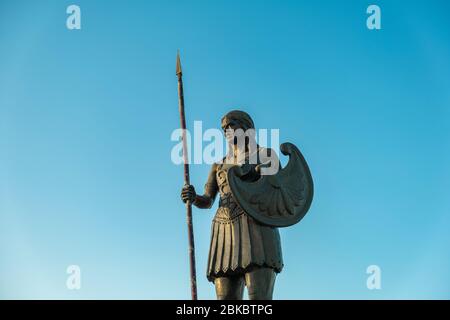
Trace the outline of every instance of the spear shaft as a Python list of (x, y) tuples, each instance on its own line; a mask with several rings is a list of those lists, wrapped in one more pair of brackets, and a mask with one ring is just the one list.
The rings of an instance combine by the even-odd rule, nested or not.
[[(189, 186), (190, 182), (188, 156), (186, 136), (186, 125), (184, 105), (183, 83), (182, 78), (182, 72), (180, 59), (179, 52), (177, 55), (176, 72), (178, 80), (179, 109), (181, 129), (182, 129), (183, 156), (184, 164), (184, 184)], [(187, 218), (188, 234), (189, 254), (190, 264), (190, 274), (191, 292), (192, 300), (197, 300), (196, 268), (195, 263), (195, 250), (193, 229), (192, 216), (192, 204), (187, 200), (186, 205)]]

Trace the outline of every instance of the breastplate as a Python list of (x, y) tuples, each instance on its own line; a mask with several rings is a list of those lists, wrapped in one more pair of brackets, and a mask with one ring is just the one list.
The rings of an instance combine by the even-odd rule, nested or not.
[(226, 222), (232, 220), (243, 213), (243, 210), (239, 207), (237, 203), (233, 197), (228, 182), (227, 176), (228, 170), (232, 165), (223, 164), (218, 167), (216, 174), (216, 177), (220, 195), (219, 206), (214, 220), (218, 220)]
[(218, 184), (219, 191), (221, 198), (226, 195), (231, 193), (231, 191), (228, 182), (227, 176), (228, 170), (231, 166), (226, 164), (220, 164), (218, 168), (216, 174), (217, 186)]

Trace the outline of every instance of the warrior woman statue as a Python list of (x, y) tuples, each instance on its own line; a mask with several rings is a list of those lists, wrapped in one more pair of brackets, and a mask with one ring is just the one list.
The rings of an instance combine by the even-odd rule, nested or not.
[(238, 300), (243, 299), (243, 289), (247, 287), (249, 299), (259, 299), (268, 300), (272, 299), (276, 274), (282, 271), (283, 265), (282, 252), (278, 227), (287, 227), (300, 221), (309, 209), (313, 194), (313, 186), (309, 169), (301, 153), (293, 144), (287, 143), (281, 145), (281, 152), (291, 157), (288, 165), (282, 170), (275, 152), (271, 149), (262, 148), (256, 144), (255, 135), (246, 133), (254, 129), (254, 123), (250, 116), (242, 111), (235, 110), (226, 114), (222, 119), (222, 128), (229, 145), (229, 151), (221, 163), (213, 163), (202, 195), (198, 195), (192, 185), (186, 185), (182, 188), (181, 195), (183, 202), (189, 202), (202, 209), (211, 208), (218, 193), (220, 197), (218, 209), (212, 222), (212, 231), (207, 269), (207, 279), (215, 284), (217, 299)]

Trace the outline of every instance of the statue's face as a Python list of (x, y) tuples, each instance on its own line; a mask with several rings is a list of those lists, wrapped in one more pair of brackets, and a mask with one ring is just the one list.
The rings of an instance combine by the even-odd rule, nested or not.
[[(231, 120), (222, 126), (222, 127), (225, 137), (226, 138), (228, 142), (232, 142), (234, 137), (238, 137), (244, 134), (243, 133), (243, 129), (238, 122), (234, 120)], [(242, 130), (238, 130), (238, 129), (242, 129)]]

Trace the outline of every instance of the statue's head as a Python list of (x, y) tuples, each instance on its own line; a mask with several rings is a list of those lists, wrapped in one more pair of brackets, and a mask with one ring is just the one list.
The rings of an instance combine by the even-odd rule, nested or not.
[(229, 112), (224, 116), (223, 116), (221, 121), (222, 129), (225, 130), (228, 128), (235, 130), (239, 129), (239, 128), (244, 130), (245, 131), (249, 129), (254, 129), (254, 124), (249, 114), (243, 111), (237, 110), (233, 110)]
[[(229, 141), (234, 137), (245, 132), (250, 129), (254, 129), (254, 123), (250, 116), (246, 112), (238, 110), (232, 110), (223, 117), (221, 121), (221, 126), (224, 132), (225, 136)], [(231, 135), (234, 131), (235, 136)], [(242, 129), (242, 132), (237, 129)]]

